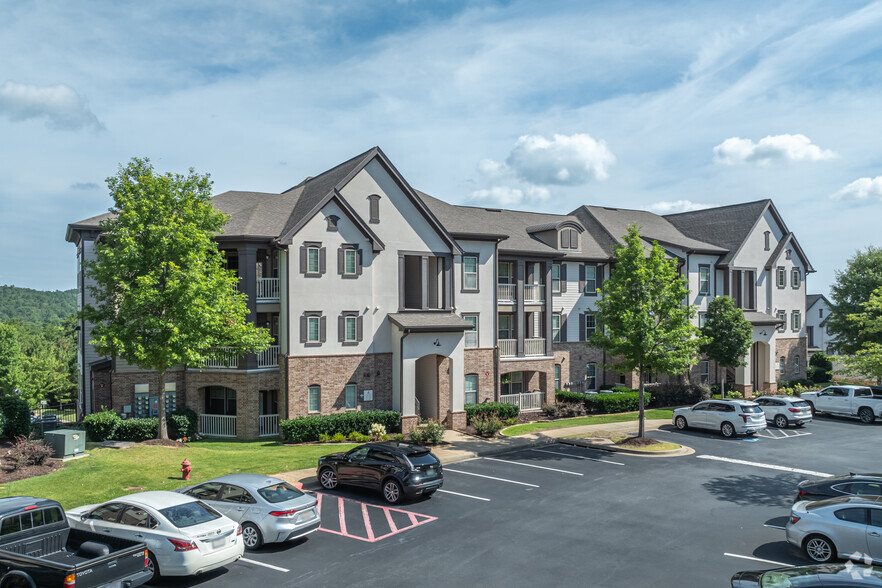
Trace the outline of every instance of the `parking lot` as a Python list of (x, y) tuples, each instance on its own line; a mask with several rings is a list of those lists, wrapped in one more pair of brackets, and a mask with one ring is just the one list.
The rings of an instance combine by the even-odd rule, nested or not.
[(461, 585), (506, 586), (726, 586), (735, 571), (808, 563), (801, 554), (787, 546), (782, 529), (799, 480), (830, 474), (879, 470), (875, 449), (882, 438), (882, 423), (867, 425), (851, 420), (820, 417), (802, 429), (770, 429), (753, 438), (723, 439), (719, 434), (665, 427), (650, 436), (694, 447), (694, 455), (676, 458), (644, 457), (555, 444), (445, 466), (445, 487), (432, 497), (390, 508), (373, 492), (358, 490), (323, 491), (317, 484), (306, 488), (320, 492), (323, 529), (296, 543), (267, 546), (226, 569), (202, 577), (165, 583), (182, 586), (351, 586)]

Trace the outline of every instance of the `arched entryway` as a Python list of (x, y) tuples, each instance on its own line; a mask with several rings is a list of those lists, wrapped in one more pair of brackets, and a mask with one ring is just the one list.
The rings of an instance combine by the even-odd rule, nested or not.
[(422, 418), (429, 418), (442, 421), (446, 416), (446, 409), (442, 411), (440, 395), (441, 390), (447, 392), (448, 362), (446, 356), (438, 354), (430, 354), (417, 359), (415, 363), (415, 381), (416, 413)]
[(204, 411), (200, 416), (200, 431), (204, 436), (225, 437), (236, 437), (237, 423), (237, 395), (236, 390), (222, 386), (208, 386), (199, 389), (200, 400)]
[(752, 390), (753, 394), (757, 394), (761, 391), (770, 387), (770, 379), (769, 375), (770, 371), (770, 347), (767, 343), (759, 341), (752, 344), (750, 357), (751, 379)]

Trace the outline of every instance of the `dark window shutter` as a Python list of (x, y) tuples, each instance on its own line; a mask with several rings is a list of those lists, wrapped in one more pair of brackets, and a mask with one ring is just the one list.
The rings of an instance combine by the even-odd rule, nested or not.
[(567, 265), (563, 261), (560, 265), (560, 271), (559, 275), (560, 281), (560, 293), (567, 293)]
[(301, 245), (300, 250), (300, 274), (307, 274), (307, 247)]
[(602, 289), (603, 285), (604, 275), (604, 266), (601, 265), (597, 265), (595, 270), (596, 282), (598, 289)]
[(326, 340), (326, 317), (321, 315), (320, 322), (320, 340), (323, 344)]
[(342, 314), (338, 318), (338, 341), (342, 343), (345, 339), (345, 318)]
[(342, 276), (344, 270), (346, 266), (346, 254), (341, 246), (337, 251), (337, 273)]
[(561, 313), (559, 321), (560, 333), (559, 338), (560, 342), (567, 342), (566, 323), (566, 319), (567, 315), (565, 313)]
[(320, 274), (324, 275), (326, 272), (326, 248), (321, 246), (320, 251)]
[(357, 252), (357, 258), (356, 271), (357, 275), (362, 275), (363, 255), (362, 249), (358, 249)]
[(560, 249), (566, 249), (570, 247), (570, 243), (569, 232), (568, 230), (562, 230), (560, 233)]
[(301, 343), (305, 343), (307, 340), (307, 329), (308, 331), (307, 322), (307, 318), (304, 314), (300, 318), (300, 339)]
[(581, 293), (585, 294), (585, 268), (584, 264), (579, 264), (579, 289)]
[(359, 315), (357, 318), (357, 339), (358, 341), (362, 341), (363, 337), (363, 317)]
[(585, 341), (586, 329), (586, 318), (585, 320), (586, 313), (580, 313), (579, 318), (579, 332), (578, 341)]

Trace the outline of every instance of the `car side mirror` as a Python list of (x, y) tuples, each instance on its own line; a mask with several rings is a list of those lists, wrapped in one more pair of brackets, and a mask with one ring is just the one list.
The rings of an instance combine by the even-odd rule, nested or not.
[(88, 519), (89, 515), (89, 513), (85, 513), (81, 515), (81, 519), (82, 521), (86, 521)]

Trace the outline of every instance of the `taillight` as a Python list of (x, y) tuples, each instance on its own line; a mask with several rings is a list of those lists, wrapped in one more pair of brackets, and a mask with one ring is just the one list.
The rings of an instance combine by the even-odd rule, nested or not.
[(795, 524), (802, 518), (794, 514), (792, 514), (790, 518), (790, 520), (791, 524)]
[(74, 588), (75, 586), (75, 574), (70, 574), (65, 577), (63, 586), (65, 587), (63, 588)]
[(801, 412), (801, 409), (797, 408), (790, 407), (788, 410), (793, 413), (796, 413)]
[(242, 534), (242, 528), (240, 524), (238, 527), (237, 525), (237, 536), (241, 536)]
[(798, 496), (800, 497), (804, 496), (808, 494), (805, 490), (801, 490), (798, 492)]
[(145, 567), (149, 567), (149, 554), (147, 550), (145, 550), (144, 555), (145, 559), (144, 564)]
[(268, 514), (279, 517), (280, 516), (284, 516), (296, 514), (298, 511), (295, 509), (289, 509), (291, 510), (279, 511), (272, 511)]
[(174, 546), (174, 551), (181, 552), (193, 550), (197, 549), (197, 544), (193, 541), (184, 541), (178, 540), (171, 538), (167, 538)]
[(746, 414), (742, 414), (740, 415), (744, 422), (747, 423), (748, 421), (749, 416)]

